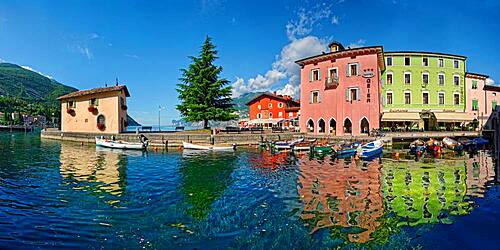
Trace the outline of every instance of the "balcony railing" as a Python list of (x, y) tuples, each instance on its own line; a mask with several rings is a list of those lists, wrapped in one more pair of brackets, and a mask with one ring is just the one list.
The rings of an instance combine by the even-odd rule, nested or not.
[(333, 76), (335, 77), (330, 77), (326, 78), (325, 83), (325, 89), (332, 89), (336, 88), (339, 84), (339, 81), (338, 76)]

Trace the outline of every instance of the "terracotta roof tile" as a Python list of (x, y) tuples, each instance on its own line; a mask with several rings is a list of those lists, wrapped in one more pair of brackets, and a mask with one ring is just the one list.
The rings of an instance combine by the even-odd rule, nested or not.
[(129, 91), (125, 85), (119, 85), (117, 86), (108, 87), (100, 88), (96, 88), (87, 90), (83, 90), (72, 92), (57, 98), (59, 100), (77, 97), (101, 93), (124, 90), (125, 92), (126, 97), (130, 97)]

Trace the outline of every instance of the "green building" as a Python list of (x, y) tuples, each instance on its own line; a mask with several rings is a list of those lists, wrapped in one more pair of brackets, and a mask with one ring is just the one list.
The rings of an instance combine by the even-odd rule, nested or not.
[(465, 89), (466, 56), (462, 56), (438, 53), (401, 51), (402, 52), (385, 52), (386, 69), (382, 76), (382, 89), (381, 94), (383, 110), (381, 127), (387, 130), (448, 130), (457, 129), (473, 119), (465, 111), (466, 98)]

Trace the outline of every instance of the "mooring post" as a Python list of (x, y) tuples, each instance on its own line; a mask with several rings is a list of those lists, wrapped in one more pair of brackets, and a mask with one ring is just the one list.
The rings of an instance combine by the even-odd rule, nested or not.
[(168, 140), (166, 140), (165, 143), (165, 149), (168, 153)]

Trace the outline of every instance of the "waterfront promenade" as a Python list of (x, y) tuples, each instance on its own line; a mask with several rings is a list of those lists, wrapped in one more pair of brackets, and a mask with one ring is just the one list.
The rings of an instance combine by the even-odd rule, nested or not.
[[(312, 135), (303, 133), (291, 132), (276, 133), (266, 132), (255, 134), (248, 133), (234, 134), (223, 133), (212, 135), (207, 131), (183, 131), (181, 132), (155, 133), (149, 133), (145, 134), (149, 139), (152, 146), (161, 148), (166, 147), (177, 147), (181, 146), (183, 141), (199, 144), (230, 145), (235, 144), (239, 146), (246, 146), (257, 145), (259, 141), (265, 141), (270, 140), (274, 141), (283, 140), (290, 140), (295, 138), (304, 137), (307, 139), (315, 139), (338, 142), (341, 141), (370, 141), (377, 138), (369, 136), (350, 136), (346, 135), (340, 136)], [(377, 137), (383, 139), (386, 144), (390, 145), (392, 142), (405, 141), (422, 138), (467, 137), (475, 137), (480, 135), (480, 132), (474, 131), (470, 131), (438, 132), (430, 131), (428, 132), (387, 133), (384, 137)], [(95, 143), (95, 136), (103, 136), (102, 134), (82, 133), (74, 133), (62, 132), (58, 130), (44, 130), (40, 133), (42, 138), (69, 141), (88, 143)], [(134, 133), (123, 133), (119, 134), (113, 134), (103, 135), (106, 137), (114, 136), (118, 140), (133, 142), (138, 141), (138, 135)]]

